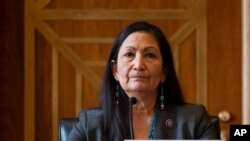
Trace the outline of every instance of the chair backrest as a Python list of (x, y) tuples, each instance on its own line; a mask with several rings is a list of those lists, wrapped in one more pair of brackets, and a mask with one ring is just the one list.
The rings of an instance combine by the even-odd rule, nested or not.
[(77, 118), (65, 118), (61, 119), (61, 120), (59, 124), (59, 141), (66, 141), (69, 134), (69, 133), (73, 127), (75, 123), (80, 119)]
[(217, 137), (220, 138), (220, 120), (218, 116), (210, 116), (210, 119), (213, 124), (214, 124), (217, 129)]
[[(59, 141), (66, 141), (69, 134), (69, 133), (73, 127), (75, 123), (80, 119), (77, 118), (65, 118), (61, 120), (59, 124)], [(210, 119), (212, 123), (216, 126), (218, 133), (217, 131), (217, 136), (220, 137), (220, 129), (219, 118), (216, 116), (210, 116)]]

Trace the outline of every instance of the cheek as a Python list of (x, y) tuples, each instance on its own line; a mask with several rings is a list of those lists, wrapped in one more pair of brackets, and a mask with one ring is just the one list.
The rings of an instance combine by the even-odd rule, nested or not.
[(163, 75), (164, 77), (162, 67), (156, 66), (152, 66), (150, 72), (153, 77), (153, 78), (157, 79), (157, 80), (162, 78)]
[(127, 66), (126, 68), (127, 65), (123, 64), (119, 64), (121, 65), (118, 65), (117, 71), (119, 79), (123, 79), (127, 77), (128, 75), (129, 70)]

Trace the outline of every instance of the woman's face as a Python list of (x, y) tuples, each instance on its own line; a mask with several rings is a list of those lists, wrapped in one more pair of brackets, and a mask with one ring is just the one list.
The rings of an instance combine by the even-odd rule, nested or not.
[(122, 44), (120, 50), (118, 54), (117, 62), (112, 64), (112, 68), (113, 74), (115, 78), (119, 82), (121, 86), (128, 95), (129, 96), (134, 96), (133, 93), (143, 93), (156, 94), (159, 83), (165, 81), (165, 72), (163, 68), (163, 62), (159, 46), (154, 36), (146, 32), (134, 32), (127, 37)]

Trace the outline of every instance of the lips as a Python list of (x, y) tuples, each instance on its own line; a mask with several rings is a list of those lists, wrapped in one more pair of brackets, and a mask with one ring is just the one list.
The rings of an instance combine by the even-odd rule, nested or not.
[(136, 80), (144, 80), (150, 78), (148, 76), (140, 75), (136, 75), (129, 77)]
[(144, 78), (145, 79), (149, 77), (143, 76), (133, 76), (129, 78)]

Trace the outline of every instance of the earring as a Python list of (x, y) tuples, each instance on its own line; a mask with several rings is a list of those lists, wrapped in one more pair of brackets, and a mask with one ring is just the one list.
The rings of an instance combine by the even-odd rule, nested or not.
[(163, 110), (165, 106), (164, 103), (164, 95), (163, 84), (161, 82), (161, 94), (160, 98), (161, 104), (161, 109)]
[(116, 87), (116, 95), (115, 93), (116, 99), (116, 103), (119, 104), (119, 94), (120, 96), (119, 91), (119, 84), (117, 84)]

